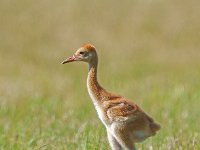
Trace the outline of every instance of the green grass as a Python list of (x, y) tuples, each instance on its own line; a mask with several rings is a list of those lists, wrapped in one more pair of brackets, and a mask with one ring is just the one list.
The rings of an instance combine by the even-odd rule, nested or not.
[(200, 49), (200, 22), (199, 18), (200, 12), (199, 8), (200, 2), (195, 0), (187, 1), (170, 0), (166, 1), (135, 1), (129, 0), (124, 2), (108, 1), (94, 1), (90, 0), (86, 2), (76, 0), (58, 1), (13, 1), (1, 0), (0, 5), (0, 119), (0, 150), (7, 150), (75, 150), (109, 150), (105, 129), (97, 117), (94, 107), (87, 93), (86, 85), (87, 69), (86, 64), (77, 63), (66, 65), (59, 65), (62, 60), (73, 53), (83, 43), (91, 42), (97, 47), (99, 56), (99, 81), (108, 90), (122, 95), (134, 101), (156, 120), (161, 124), (162, 128), (158, 134), (142, 143), (136, 145), (139, 150), (196, 150), (200, 149), (200, 108)]

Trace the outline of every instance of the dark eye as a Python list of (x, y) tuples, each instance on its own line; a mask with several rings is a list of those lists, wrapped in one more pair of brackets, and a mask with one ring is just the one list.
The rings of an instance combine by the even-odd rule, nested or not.
[(82, 55), (85, 53), (83, 51), (79, 53)]

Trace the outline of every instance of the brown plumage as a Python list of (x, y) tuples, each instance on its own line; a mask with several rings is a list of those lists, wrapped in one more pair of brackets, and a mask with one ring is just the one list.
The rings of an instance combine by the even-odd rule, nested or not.
[(108, 137), (109, 143), (112, 149), (113, 150), (119, 150), (123, 149), (131, 150), (135, 149), (135, 143), (140, 142), (151, 136), (155, 135), (158, 130), (160, 129), (160, 125), (158, 124), (150, 117), (138, 106), (134, 103), (119, 95), (113, 94), (109, 92), (102, 88), (98, 82), (97, 77), (97, 72), (98, 58), (96, 50), (94, 46), (90, 44), (85, 44), (76, 51), (74, 55), (68, 58), (61, 63), (63, 64), (75, 61), (83, 61), (89, 63), (89, 70), (87, 80), (87, 86), (89, 94), (94, 104), (96, 110), (100, 119), (106, 128)]

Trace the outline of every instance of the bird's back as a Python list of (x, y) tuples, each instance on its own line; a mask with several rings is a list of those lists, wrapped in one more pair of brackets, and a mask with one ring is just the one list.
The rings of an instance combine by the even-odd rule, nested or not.
[(160, 129), (160, 125), (157, 123), (148, 115), (136, 104), (129, 100), (119, 95), (109, 93), (106, 101), (103, 102), (102, 107), (103, 112), (105, 112), (105, 117), (103, 118), (107, 121), (104, 122), (108, 122), (107, 126), (108, 128), (114, 126), (115, 126), (115, 130), (119, 130), (119, 132), (124, 132), (123, 134), (128, 136), (130, 135), (135, 142), (140, 142), (151, 136), (155, 135), (158, 130)]

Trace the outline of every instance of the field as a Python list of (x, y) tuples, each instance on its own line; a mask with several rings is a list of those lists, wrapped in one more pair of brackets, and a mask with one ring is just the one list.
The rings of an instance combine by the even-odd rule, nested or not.
[(0, 0), (0, 107), (0, 150), (109, 150), (105, 129), (97, 117), (95, 110), (86, 90), (87, 65), (83, 63), (76, 63), (60, 66), (60, 62), (68, 56), (72, 55), (75, 50), (85, 43), (92, 43), (97, 48), (99, 56), (99, 69), (98, 74), (99, 82), (109, 91), (120, 94), (134, 101), (157, 121), (161, 124), (162, 128), (158, 134), (142, 143), (136, 145), (139, 150), (200, 150), (200, 21), (200, 1), (195, 0), (187, 1), (169, 0), (165, 1), (159, 0), (130, 0), (117, 2), (113, 0), (108, 1), (104, 0), (99, 1), (87, 0), (89, 1), (69, 0), (52, 1)]

